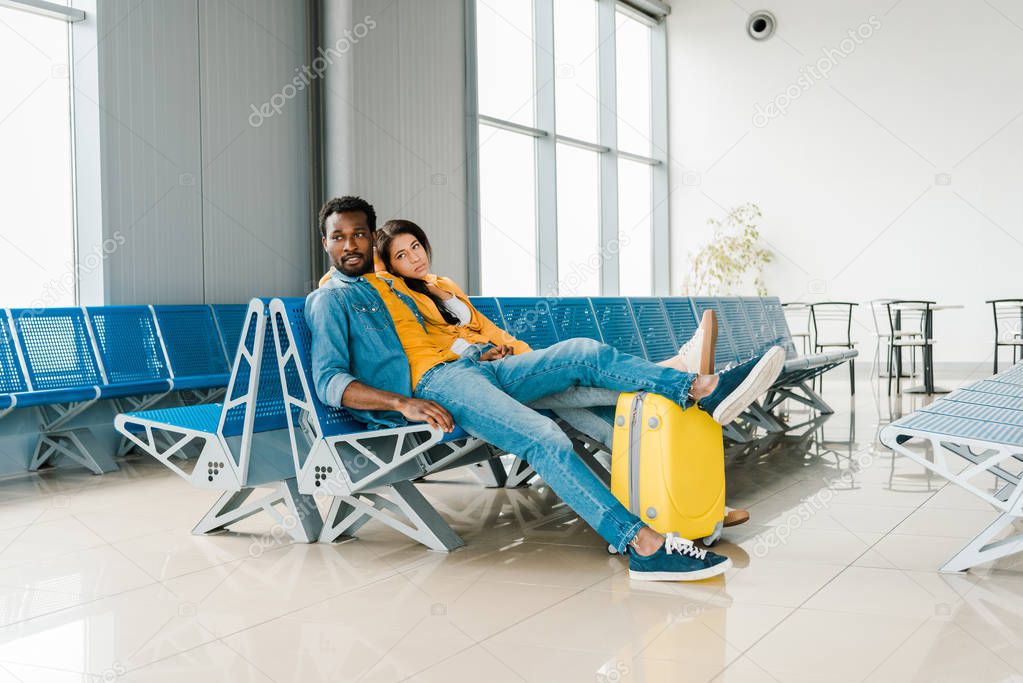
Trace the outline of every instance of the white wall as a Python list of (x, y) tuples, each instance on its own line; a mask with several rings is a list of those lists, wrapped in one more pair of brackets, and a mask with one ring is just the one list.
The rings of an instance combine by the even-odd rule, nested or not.
[[(765, 273), (769, 293), (787, 300), (867, 300), (880, 297), (925, 298), (967, 307), (935, 314), (936, 362), (987, 363), (991, 355), (992, 321), (987, 299), (1023, 295), (1023, 232), (1017, 207), (1023, 172), (1023, 92), (1018, 77), (1023, 71), (1023, 6), (1003, 0), (982, 3), (971, 0), (849, 0), (823, 3), (810, 0), (779, 0), (765, 5), (779, 18), (779, 33), (763, 44), (745, 36), (746, 13), (736, 4), (714, 0), (676, 0), (668, 21), (672, 260), (672, 291), (677, 294), (686, 272), (686, 255), (709, 236), (705, 220), (742, 201), (756, 201), (764, 211), (762, 233), (777, 257)], [(784, 115), (754, 122), (754, 114), (792, 86), (794, 95)], [(826, 80), (804, 75), (803, 67), (816, 64), (830, 48), (849, 52), (848, 56), (831, 53), (834, 64)], [(872, 354), (869, 314), (865, 306), (859, 309), (856, 331), (867, 358)], [(844, 38), (865, 24), (860, 44)]]
[[(412, 219), (424, 228), (434, 246), (434, 269), (465, 285), (467, 270), (465, 172), (464, 0), (324, 0), (323, 48), (338, 47), (338, 41), (349, 37), (352, 45), (328, 67), (324, 87), (325, 189), (328, 196), (358, 194), (374, 204), (380, 222), (397, 217)], [(369, 31), (355, 30), (362, 23)]]

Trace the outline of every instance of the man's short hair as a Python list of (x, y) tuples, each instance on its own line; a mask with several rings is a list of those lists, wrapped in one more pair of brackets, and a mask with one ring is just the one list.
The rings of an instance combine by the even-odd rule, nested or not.
[(318, 224), (322, 237), (326, 237), (326, 220), (332, 215), (336, 213), (361, 212), (366, 216), (368, 226), (371, 231), (376, 231), (376, 214), (372, 204), (357, 196), (345, 196), (339, 198), (335, 197), (327, 201), (319, 211)]

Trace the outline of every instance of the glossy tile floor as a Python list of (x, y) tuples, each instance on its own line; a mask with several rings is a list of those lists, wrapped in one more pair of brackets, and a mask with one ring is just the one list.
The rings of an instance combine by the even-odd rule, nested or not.
[[(729, 555), (736, 566), (723, 577), (695, 584), (630, 584), (623, 559), (607, 555), (604, 543), (541, 483), (519, 490), (485, 490), (465, 471), (454, 471), (421, 486), (468, 545), (450, 555), (429, 552), (376, 522), (363, 527), (360, 540), (335, 546), (293, 545), (272, 537), (268, 518), (253, 517), (236, 533), (199, 538), (188, 533), (216, 496), (195, 491), (152, 460), (129, 458), (120, 472), (99, 477), (70, 469), (0, 480), (0, 681), (10, 681), (464, 681), (1023, 681), (1023, 558), (959, 575), (939, 574), (936, 569), (994, 516), (990, 508), (876, 444), (877, 427), (927, 399), (880, 400), (863, 379), (854, 401), (840, 378), (828, 378), (824, 393), (839, 411), (793, 435), (729, 451), (729, 502), (750, 508), (752, 523), (730, 530), (716, 549)], [(792, 421), (811, 420), (811, 414), (792, 412)]]

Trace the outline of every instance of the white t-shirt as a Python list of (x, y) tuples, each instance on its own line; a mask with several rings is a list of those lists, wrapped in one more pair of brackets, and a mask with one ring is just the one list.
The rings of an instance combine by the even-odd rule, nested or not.
[[(441, 302), (445, 309), (458, 319), (458, 326), (466, 326), (471, 320), (471, 312), (468, 306), (455, 295), (450, 298)], [(451, 347), (452, 351), (461, 356), (473, 345), (462, 338), (456, 338), (453, 342)]]
[(468, 306), (460, 299), (456, 296), (452, 296), (451, 298), (443, 301), (442, 303), (448, 312), (455, 316), (458, 320), (458, 326), (466, 326), (471, 320), (471, 312)]

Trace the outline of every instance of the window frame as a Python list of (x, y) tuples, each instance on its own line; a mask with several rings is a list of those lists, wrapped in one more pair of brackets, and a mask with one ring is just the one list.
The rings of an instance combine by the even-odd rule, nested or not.
[[(660, 14), (656, 18), (621, 0), (593, 0), (597, 5), (598, 47), (598, 141), (591, 142), (557, 134), (555, 115), (554, 0), (533, 0), (534, 40), (534, 76), (536, 84), (534, 127), (481, 114), (478, 107), (477, 22), (477, 0), (465, 0), (466, 144), (468, 287), (471, 293), (481, 293), (481, 232), (479, 154), (479, 126), (483, 125), (533, 137), (535, 146), (536, 245), (543, 258), (537, 269), (536, 290), (541, 297), (558, 295), (557, 169), (556, 146), (560, 143), (599, 153), (599, 243), (607, 247), (601, 260), (600, 287), (601, 295), (619, 295), (619, 261), (615, 245), (619, 231), (618, 158), (651, 165), (651, 295), (669, 294), (669, 258), (667, 86), (666, 5), (652, 1), (648, 6)], [(616, 29), (619, 11), (651, 28), (651, 157), (628, 152), (617, 148)]]

